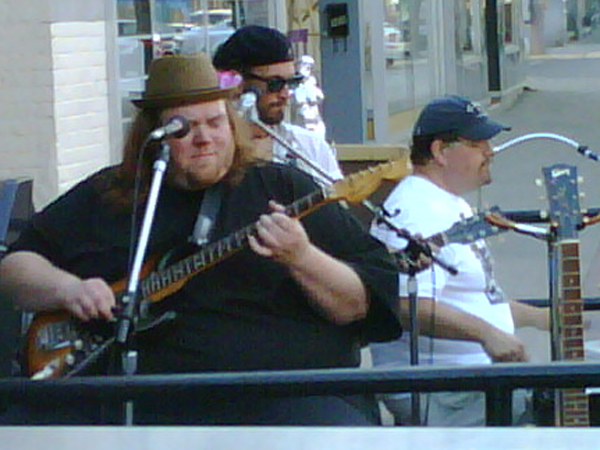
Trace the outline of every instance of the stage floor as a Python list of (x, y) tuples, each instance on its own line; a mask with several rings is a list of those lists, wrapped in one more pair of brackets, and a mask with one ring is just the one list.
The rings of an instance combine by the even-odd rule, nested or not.
[(395, 450), (403, 449), (486, 450), (514, 450), (597, 449), (600, 441), (600, 428), (462, 428), (458, 429), (395, 427), (361, 428), (335, 427), (163, 427), (0, 427), (0, 450), (38, 450), (44, 448), (67, 450), (159, 450), (168, 449), (246, 450), (356, 450), (360, 449)]

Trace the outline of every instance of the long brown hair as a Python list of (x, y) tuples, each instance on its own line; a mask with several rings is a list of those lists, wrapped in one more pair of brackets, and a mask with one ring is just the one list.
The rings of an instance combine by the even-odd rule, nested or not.
[[(139, 160), (140, 168), (141, 187), (138, 202), (144, 202), (148, 194), (152, 172), (152, 167), (156, 158), (157, 144), (152, 143), (144, 148), (147, 137), (151, 131), (161, 126), (161, 114), (165, 109), (140, 109), (137, 114), (127, 134), (123, 149), (123, 158), (122, 163), (99, 179), (97, 185), (104, 199), (110, 204), (120, 209), (132, 207), (134, 200), (134, 186)], [(249, 166), (259, 162), (256, 149), (251, 139), (250, 126), (237, 113), (229, 100), (224, 100), (226, 104), (226, 109), (234, 141), (235, 151), (232, 165), (224, 180), (230, 184), (236, 184), (242, 179), (245, 171)]]

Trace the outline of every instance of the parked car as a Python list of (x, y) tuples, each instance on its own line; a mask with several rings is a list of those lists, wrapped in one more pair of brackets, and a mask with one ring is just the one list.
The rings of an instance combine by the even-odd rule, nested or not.
[(179, 40), (179, 52), (182, 54), (192, 54), (200, 52), (204, 52), (213, 55), (219, 46), (224, 42), (234, 33), (235, 29), (227, 24), (221, 23), (221, 24), (205, 27), (194, 27), (178, 34), (176, 38)]
[(399, 28), (386, 24), (384, 27), (384, 47), (385, 45), (384, 53), (387, 67), (391, 67), (395, 60), (403, 60), (410, 56), (410, 43), (406, 40), (404, 38), (403, 34)]

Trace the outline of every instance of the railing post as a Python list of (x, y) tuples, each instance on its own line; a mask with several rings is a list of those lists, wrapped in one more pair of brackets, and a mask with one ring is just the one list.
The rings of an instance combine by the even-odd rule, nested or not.
[(508, 426), (512, 425), (512, 398), (513, 394), (512, 389), (506, 388), (491, 388), (485, 392), (486, 394), (486, 426)]

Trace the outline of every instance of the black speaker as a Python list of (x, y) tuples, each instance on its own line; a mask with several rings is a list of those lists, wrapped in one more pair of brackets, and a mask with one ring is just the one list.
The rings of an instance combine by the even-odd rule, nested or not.
[[(15, 241), (33, 214), (32, 191), (33, 181), (29, 179), (9, 179), (0, 181), (0, 258), (4, 256), (8, 246)], [(7, 377), (15, 374), (18, 369), (15, 358), (16, 352), (20, 344), (21, 324), (21, 312), (16, 310), (9, 299), (0, 296), (0, 377)]]

